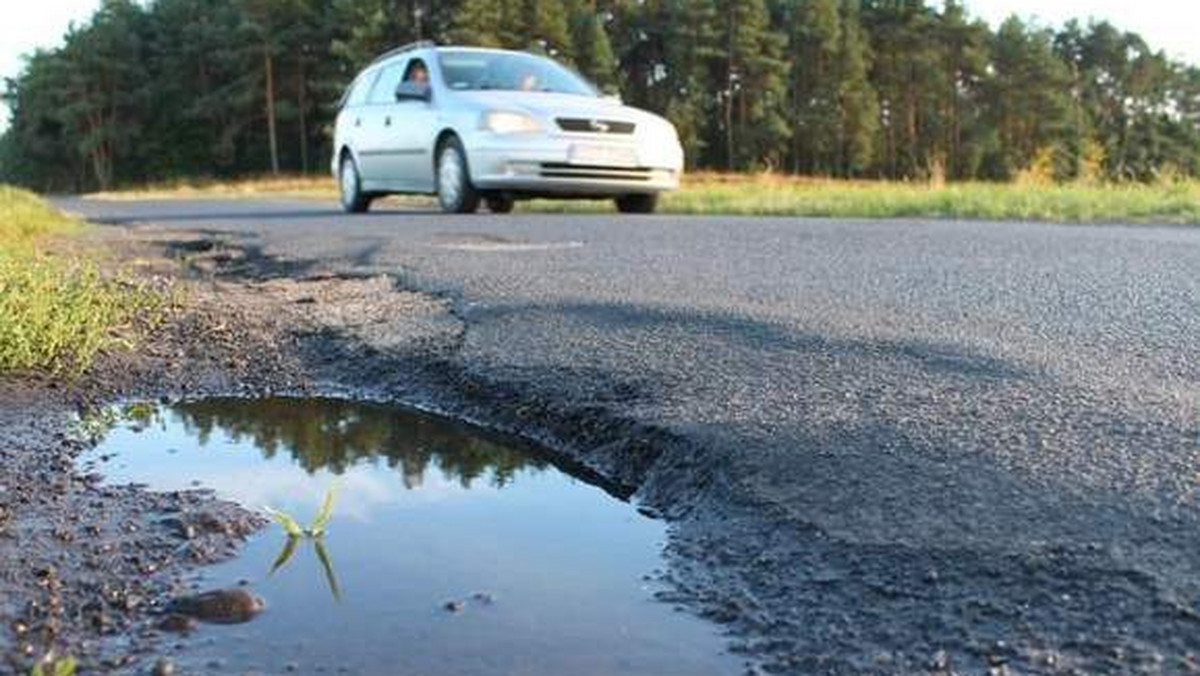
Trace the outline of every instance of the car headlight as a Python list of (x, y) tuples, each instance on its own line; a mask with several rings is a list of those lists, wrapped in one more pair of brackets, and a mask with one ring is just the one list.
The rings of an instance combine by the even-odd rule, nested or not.
[(481, 129), (499, 134), (521, 133), (536, 132), (541, 130), (541, 125), (533, 118), (523, 113), (507, 111), (489, 111), (482, 116), (480, 124)]

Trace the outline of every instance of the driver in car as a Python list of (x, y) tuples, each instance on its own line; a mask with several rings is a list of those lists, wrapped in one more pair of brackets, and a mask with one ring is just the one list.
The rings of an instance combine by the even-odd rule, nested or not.
[(427, 84), (429, 81), (429, 73), (427, 68), (422, 61), (417, 60), (411, 66), (406, 74), (405, 81), (422, 84)]
[(520, 91), (537, 91), (539, 85), (537, 76), (532, 73), (528, 73), (521, 77), (519, 87)]

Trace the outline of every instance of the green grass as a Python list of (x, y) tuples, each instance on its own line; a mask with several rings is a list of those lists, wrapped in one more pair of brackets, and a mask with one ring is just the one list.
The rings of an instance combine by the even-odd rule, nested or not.
[[(659, 211), (677, 214), (829, 217), (848, 218), (895, 218), (908, 217), (1072, 223), (1116, 222), (1143, 223), (1200, 224), (1200, 181), (1166, 181), (1154, 184), (1055, 184), (1046, 180), (1017, 183), (965, 183), (935, 184), (916, 182), (852, 181), (796, 178), (785, 176), (700, 173), (687, 176), (681, 189), (663, 196)], [(333, 181), (326, 177), (285, 177), (227, 181), (176, 182), (91, 196), (98, 199), (150, 199), (269, 196), (335, 200), (337, 195)], [(519, 204), (520, 212), (612, 212), (612, 203), (605, 201), (560, 201), (538, 200)], [(403, 204), (433, 205), (428, 198), (392, 198)]]
[(83, 231), (83, 224), (55, 210), (32, 193), (0, 185), (0, 373), (42, 371), (60, 374), (77, 374), (87, 369), (99, 353), (109, 348), (130, 346), (138, 328), (158, 314), (163, 297), (128, 279), (104, 273), (96, 263), (82, 255), (56, 255), (50, 252), (55, 238)]
[(918, 183), (830, 181), (763, 177), (735, 178), (702, 174), (692, 179), (683, 190), (663, 196), (662, 210), (669, 213), (876, 218), (918, 217), (981, 220), (1012, 220), (1072, 223), (1107, 222), (1151, 222), (1200, 224), (1200, 182), (1180, 182), (1156, 184), (1090, 185), (1041, 183), (1025, 184), (965, 183), (940, 186)]
[(59, 659), (55, 659), (52, 655), (48, 655), (44, 660), (37, 662), (33, 667), (29, 676), (72, 676), (76, 673), (77, 665), (76, 661), (73, 657), (69, 656)]
[(0, 184), (0, 252), (17, 248), (28, 249), (41, 239), (49, 235), (58, 235), (74, 233), (80, 229), (80, 223), (56, 210), (29, 192), (9, 186)]

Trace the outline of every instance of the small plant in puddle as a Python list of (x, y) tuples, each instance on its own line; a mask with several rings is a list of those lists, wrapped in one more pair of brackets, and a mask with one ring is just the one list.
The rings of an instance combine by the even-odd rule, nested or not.
[(76, 672), (77, 665), (75, 660), (72, 656), (67, 656), (60, 659), (54, 659), (52, 655), (40, 661), (33, 666), (30, 676), (73, 676)]
[(322, 537), (331, 518), (337, 491), (336, 485), (331, 485), (327, 491), (318, 513), (307, 528), (302, 527), (297, 520), (285, 512), (268, 507), (264, 507), (267, 512), (284, 530), (289, 537), (294, 538), (306, 537), (314, 539)]
[(265, 508), (268, 513), (284, 529), (287, 539), (282, 550), (273, 563), (269, 574), (273, 574), (285, 565), (292, 557), (300, 540), (305, 539), (312, 543), (331, 593), (335, 600), (340, 600), (340, 591), (333, 564), (323, 541), (327, 526), (332, 516), (337, 489), (336, 485), (332, 485), (327, 491), (317, 514), (307, 528), (302, 527), (297, 520), (285, 512), (268, 507)]

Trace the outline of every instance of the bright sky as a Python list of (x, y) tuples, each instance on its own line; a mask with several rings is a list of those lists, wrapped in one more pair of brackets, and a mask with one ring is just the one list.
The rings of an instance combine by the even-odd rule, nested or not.
[(1196, 31), (1200, 26), (1200, 2), (1192, 0), (964, 0), (964, 4), (973, 15), (984, 19), (995, 26), (1014, 13), (1022, 17), (1036, 17), (1046, 24), (1056, 26), (1072, 18), (1078, 18), (1084, 23), (1090, 18), (1108, 20), (1121, 29), (1138, 33), (1154, 48), (1166, 51), (1169, 56), (1184, 62), (1200, 65), (1200, 37)]
[[(1110, 20), (1119, 27), (1141, 33), (1154, 47), (1166, 50), (1173, 57), (1200, 65), (1200, 40), (1197, 36), (1197, 28), (1200, 24), (1200, 3), (1193, 0), (1043, 0), (965, 0), (971, 12), (995, 25), (1014, 12), (1023, 17), (1036, 16), (1045, 23), (1057, 25), (1070, 18), (1086, 19), (1090, 17)], [(40, 47), (57, 46), (71, 21), (84, 22), (99, 5), (99, 0), (42, 0), (23, 12), (9, 11), (0, 25), (0, 78), (15, 76), (21, 69), (21, 55)], [(0, 131), (7, 126), (7, 110), (0, 105)]]
[[(50, 48), (61, 44), (61, 39), (71, 22), (82, 23), (100, 6), (100, 0), (42, 0), (34, 3), (24, 3), (19, 10), (16, 2), (4, 12), (4, 21), (0, 22), (0, 79), (16, 77), (22, 67), (22, 55), (31, 52), (40, 47)], [(8, 107), (0, 104), (0, 131), (8, 127)]]

